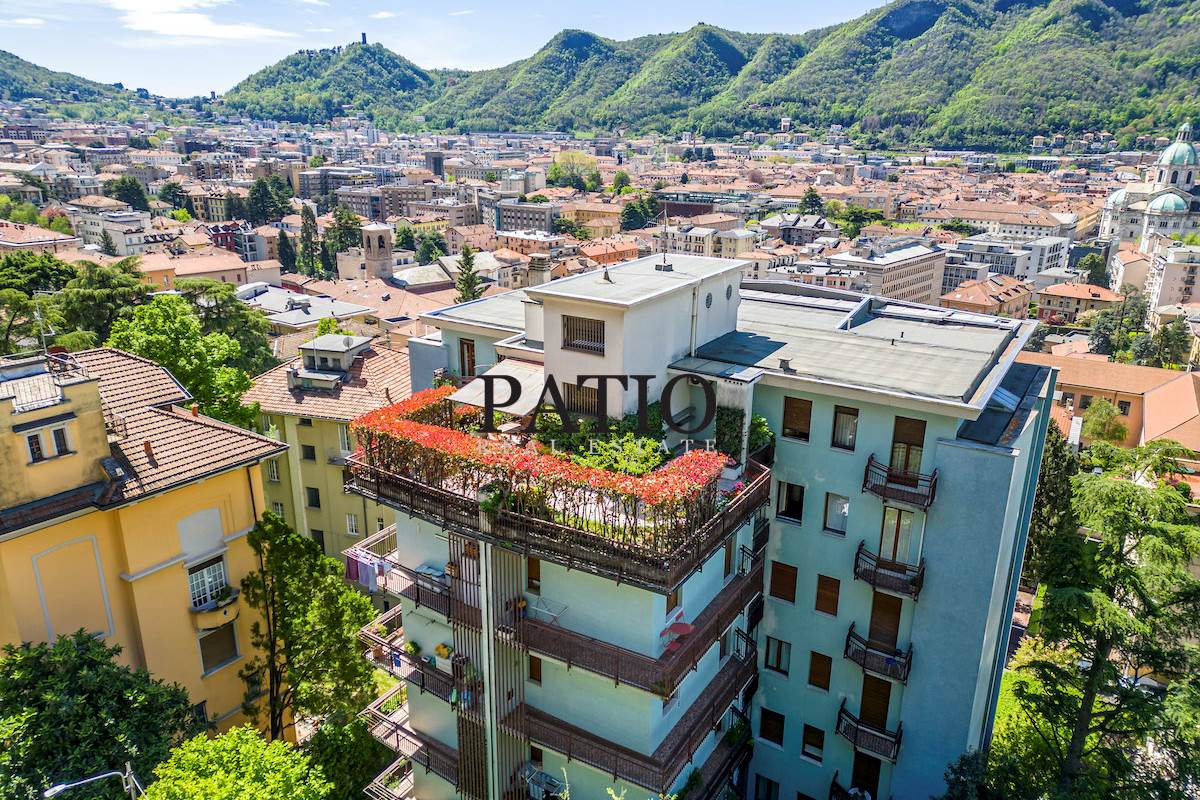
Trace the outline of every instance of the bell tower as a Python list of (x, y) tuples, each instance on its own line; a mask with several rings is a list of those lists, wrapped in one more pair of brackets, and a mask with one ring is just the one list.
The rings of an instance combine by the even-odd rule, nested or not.
[(366, 277), (388, 279), (392, 277), (394, 265), (393, 252), (393, 231), (391, 226), (383, 223), (371, 223), (361, 227), (362, 239), (362, 247)]

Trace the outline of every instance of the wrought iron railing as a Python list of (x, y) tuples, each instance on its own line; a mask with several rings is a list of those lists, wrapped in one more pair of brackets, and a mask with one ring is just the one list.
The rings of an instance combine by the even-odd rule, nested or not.
[(936, 493), (938, 473), (936, 469), (929, 474), (892, 468), (880, 461), (872, 454), (868, 459), (864, 472), (862, 491), (871, 493), (882, 498), (904, 503), (926, 509), (933, 503)]
[(457, 787), (458, 783), (458, 751), (432, 738), (422, 735), (407, 726), (407, 706), (390, 713), (383, 710), (391, 699), (403, 687), (397, 687), (370, 704), (359, 716), (365, 720), (372, 735), (390, 749), (410, 759), (413, 764), (423, 767), (427, 772), (433, 772)]
[(845, 708), (845, 699), (839, 709), (836, 728), (838, 734), (847, 739), (855, 748), (890, 761), (895, 762), (899, 752), (902, 736), (902, 723), (893, 732), (864, 723)]
[(925, 570), (925, 562), (923, 558), (915, 565), (883, 558), (867, 550), (865, 540), (860, 542), (855, 555), (854, 572), (855, 577), (878, 589), (906, 595), (916, 600), (923, 585)]
[(845, 640), (844, 656), (869, 672), (906, 683), (912, 663), (912, 645), (905, 651), (885, 647), (869, 640), (855, 633), (855, 625), (852, 621)]

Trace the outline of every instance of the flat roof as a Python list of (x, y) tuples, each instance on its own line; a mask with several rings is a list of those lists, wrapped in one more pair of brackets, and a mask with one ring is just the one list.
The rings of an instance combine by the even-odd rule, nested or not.
[(526, 293), (533, 299), (556, 298), (623, 306), (631, 306), (693, 284), (705, 278), (727, 272), (744, 270), (749, 261), (669, 253), (665, 260), (670, 266), (670, 270), (661, 269), (664, 259), (662, 255), (648, 256), (603, 269), (590, 271), (525, 289)]

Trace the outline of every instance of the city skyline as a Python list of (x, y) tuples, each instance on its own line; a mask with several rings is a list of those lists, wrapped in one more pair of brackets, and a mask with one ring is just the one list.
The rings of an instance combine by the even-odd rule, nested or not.
[[(0, 30), (6, 50), (47, 67), (107, 83), (121, 82), (128, 88), (143, 87), (158, 95), (181, 97), (225, 91), (249, 75), (298, 50), (326, 48), (357, 41), (364, 31), (370, 42), (378, 42), (424, 68), (492, 69), (530, 56), (559, 30), (578, 27), (615, 40), (682, 31), (702, 22), (740, 31), (799, 33), (849, 20), (882, 4), (876, 0), (856, 0), (833, 7), (809, 1), (780, 8), (767, 22), (748, 19), (740, 8), (710, 0), (692, 3), (670, 2), (645, 6), (622, 0), (604, 5), (602, 13), (581, 2), (556, 3), (534, 0), (500, 6), (469, 0), (439, 8), (364, 0), (334, 4), (325, 0), (273, 0), (252, 4), (230, 0), (171, 0), (151, 3), (140, 0), (105, 0), (90, 5), (68, 0), (3, 0), (0, 4)], [(222, 58), (195, 70), (194, 58), (206, 47), (221, 46)], [(65, 37), (74, 43), (69, 49), (60, 47)]]

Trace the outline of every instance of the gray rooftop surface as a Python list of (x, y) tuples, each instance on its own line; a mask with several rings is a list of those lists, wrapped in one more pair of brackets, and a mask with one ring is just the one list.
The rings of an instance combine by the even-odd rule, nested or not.
[(662, 255), (644, 257), (601, 270), (590, 271), (525, 289), (530, 298), (563, 298), (625, 306), (631, 306), (694, 283), (704, 278), (730, 271), (744, 269), (748, 261), (670, 253), (666, 259), (672, 268), (669, 272), (659, 269), (663, 261)]

